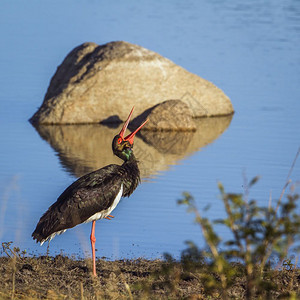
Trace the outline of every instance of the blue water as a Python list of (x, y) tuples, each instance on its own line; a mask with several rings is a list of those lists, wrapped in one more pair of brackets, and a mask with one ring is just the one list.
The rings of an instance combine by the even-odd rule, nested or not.
[[(300, 2), (296, 0), (276, 1), (170, 1), (157, 2), (144, 0), (139, 2), (117, 1), (110, 3), (102, 1), (36, 1), (19, 1), (2, 1), (0, 5), (0, 85), (1, 89), (0, 108), (0, 241), (10, 241), (31, 253), (46, 253), (46, 248), (35, 244), (30, 236), (39, 218), (67, 186), (76, 179), (61, 163), (57, 153), (27, 121), (41, 104), (51, 77), (68, 52), (81, 43), (91, 41), (100, 44), (115, 40), (123, 40), (137, 44), (159, 53), (192, 72), (214, 83), (229, 96), (236, 111), (227, 130), (213, 142), (142, 184), (129, 199), (122, 201), (114, 212), (114, 220), (96, 222), (97, 255), (112, 258), (143, 256), (149, 258), (159, 257), (166, 251), (178, 256), (184, 246), (184, 240), (193, 240), (201, 246), (203, 242), (201, 232), (193, 222), (193, 217), (175, 203), (183, 191), (192, 192), (200, 209), (211, 203), (211, 210), (204, 213), (213, 219), (225, 215), (217, 188), (217, 181), (222, 181), (228, 191), (241, 192), (244, 172), (249, 179), (256, 175), (261, 175), (261, 179), (250, 194), (261, 203), (267, 205), (270, 191), (274, 199), (278, 198), (292, 162), (300, 144), (300, 50)], [(54, 254), (62, 251), (67, 254), (89, 255), (90, 224), (83, 224), (54, 239), (51, 243), (50, 252)], [(298, 160), (292, 175), (292, 180), (300, 180), (300, 164)]]

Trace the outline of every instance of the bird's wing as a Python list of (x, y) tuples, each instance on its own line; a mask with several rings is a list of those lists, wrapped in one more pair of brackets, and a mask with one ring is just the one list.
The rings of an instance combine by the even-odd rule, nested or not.
[(123, 170), (120, 166), (112, 164), (101, 169), (83, 176), (72, 184), (61, 194), (57, 200), (46, 212), (41, 218), (33, 234), (34, 239), (36, 235), (38, 241), (40, 236), (44, 239), (52, 234), (52, 233), (71, 228), (85, 221), (96, 213), (107, 210), (108, 208), (112, 206), (113, 202), (120, 190), (122, 183)]

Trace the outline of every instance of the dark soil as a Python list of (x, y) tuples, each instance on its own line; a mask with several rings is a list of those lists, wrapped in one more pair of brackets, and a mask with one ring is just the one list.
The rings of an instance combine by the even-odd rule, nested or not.
[[(110, 261), (97, 259), (97, 279), (91, 275), (91, 259), (82, 260), (72, 259), (65, 256), (59, 255), (55, 257), (45, 257), (47, 256), (16, 258), (0, 257), (0, 299), (222, 299), (218, 291), (214, 291), (208, 296), (205, 292), (201, 280), (201, 271), (193, 272), (185, 271), (182, 263), (169, 263), (159, 260), (150, 261), (145, 259)], [(272, 279), (279, 287), (279, 292), (273, 294), (273, 299), (284, 295), (288, 296), (292, 291), (299, 294), (300, 280), (300, 270), (292, 271), (284, 270), (275, 272)], [(245, 294), (245, 280), (243, 276), (237, 278), (230, 292), (232, 299), (243, 299)]]

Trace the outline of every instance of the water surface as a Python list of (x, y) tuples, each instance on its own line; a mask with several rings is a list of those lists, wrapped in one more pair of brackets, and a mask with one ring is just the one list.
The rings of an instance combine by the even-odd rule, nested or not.
[[(35, 128), (27, 121), (41, 104), (51, 77), (68, 52), (81, 43), (91, 41), (100, 44), (115, 40), (123, 40), (143, 46), (159, 53), (192, 72), (216, 84), (229, 96), (236, 111), (232, 119), (211, 119), (199, 122), (197, 133), (180, 137), (181, 148), (164, 147), (163, 137), (153, 144), (154, 136), (140, 137), (134, 145), (141, 158), (141, 169), (145, 180), (130, 198), (122, 200), (114, 212), (115, 218), (111, 221), (104, 220), (97, 222), (96, 232), (98, 255), (111, 258), (143, 256), (147, 258), (160, 257), (163, 252), (167, 251), (177, 256), (184, 247), (184, 240), (193, 240), (203, 246), (201, 233), (183, 207), (178, 207), (176, 201), (184, 190), (194, 195), (200, 209), (211, 203), (211, 210), (204, 213), (213, 218), (224, 216), (224, 211), (218, 195), (217, 183), (220, 179), (229, 191), (240, 192), (243, 188), (243, 171), (250, 178), (259, 174), (262, 178), (250, 194), (262, 204), (267, 204), (271, 190), (274, 198), (278, 197), (295, 154), (299, 146), (300, 53), (300, 4), (297, 0), (277, 1), (201, 1), (127, 2), (101, 3), (97, 1), (39, 1), (33, 0), (25, 4), (21, 1), (2, 2), (0, 12), (0, 31), (2, 39), (0, 50), (0, 84), (1, 88), (0, 111), (0, 241), (11, 241), (29, 252), (45, 253), (46, 247), (38, 247), (30, 237), (39, 218), (67, 186), (84, 173), (108, 163), (117, 162), (111, 152), (110, 140), (117, 130), (102, 127), (97, 125), (91, 127)], [(54, 239), (49, 250), (54, 254), (61, 251), (82, 255), (90, 252), (89, 245), (90, 224), (83, 224)], [(295, 167), (292, 179), (299, 179), (299, 161)], [(226, 233), (220, 229), (220, 233), (225, 237)]]

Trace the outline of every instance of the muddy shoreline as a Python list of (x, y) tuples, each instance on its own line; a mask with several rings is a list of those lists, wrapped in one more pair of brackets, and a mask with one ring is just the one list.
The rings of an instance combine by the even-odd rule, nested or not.
[[(4, 256), (0, 257), (0, 299), (36, 299), (205, 299), (209, 296), (213, 299), (222, 299), (217, 290), (213, 291), (208, 296), (204, 290), (201, 281), (201, 273), (205, 272), (205, 268), (193, 272), (185, 270), (185, 266), (179, 262), (172, 263), (160, 260), (147, 260), (143, 259), (110, 261), (97, 259), (97, 269), (98, 277), (94, 278), (91, 273), (92, 267), (91, 259), (74, 259), (66, 256), (58, 255), (54, 257), (41, 256), (35, 257), (11, 257)], [(273, 271), (272, 279), (279, 287), (278, 291), (272, 294), (273, 300), (284, 295), (288, 296), (291, 292), (300, 293), (300, 270), (285, 270)], [(235, 282), (230, 291), (233, 299), (243, 299), (245, 295), (245, 278), (243, 278), (243, 271), (241, 266), (241, 276), (236, 278)]]

